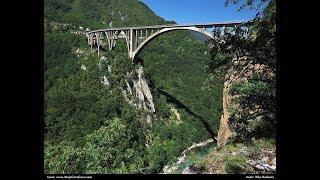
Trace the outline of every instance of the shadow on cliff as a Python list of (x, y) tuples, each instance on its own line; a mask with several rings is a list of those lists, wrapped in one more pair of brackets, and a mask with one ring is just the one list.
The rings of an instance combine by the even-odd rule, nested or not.
[(175, 97), (164, 90), (157, 87), (156, 82), (152, 79), (150, 75), (148, 75), (148, 78), (150, 82), (149, 85), (161, 94), (165, 96), (166, 98), (166, 102), (171, 103), (175, 105), (175, 107), (184, 109), (186, 112), (193, 116), (200, 121), (202, 125), (206, 128), (207, 131), (210, 135), (214, 142), (215, 143), (217, 143), (216, 138), (217, 134), (213, 131), (210, 125), (205, 119), (205, 118), (200, 115), (199, 115), (192, 110), (188, 107), (182, 102)]

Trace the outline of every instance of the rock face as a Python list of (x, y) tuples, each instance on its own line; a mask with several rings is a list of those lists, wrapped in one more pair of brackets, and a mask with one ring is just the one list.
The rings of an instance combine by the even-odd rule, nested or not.
[(180, 114), (178, 112), (176, 108), (172, 107), (171, 106), (171, 110), (174, 114), (177, 119), (177, 121), (179, 121), (180, 123), (181, 119)]
[[(138, 64), (138, 68), (134, 69), (135, 73), (129, 73), (128, 71), (125, 77), (125, 87), (119, 87), (122, 91), (123, 97), (127, 102), (138, 110), (144, 110), (149, 113), (140, 119), (141, 126), (144, 130), (144, 132), (146, 139), (145, 144), (148, 149), (149, 145), (151, 139), (149, 131), (152, 124), (152, 120), (154, 116), (155, 110), (153, 99), (150, 88), (149, 88), (147, 79), (145, 78), (143, 70), (143, 66), (139, 65)], [(111, 86), (107, 74), (112, 73), (112, 68), (110, 64), (106, 66), (108, 73), (102, 76), (101, 83), (107, 87)], [(101, 62), (107, 60), (103, 55), (99, 61), (98, 66), (101, 67)], [(129, 79), (133, 75), (135, 76)]]
[[(230, 114), (228, 110), (233, 102), (234, 101), (232, 101), (235, 96), (231, 96), (230, 91), (231, 88), (233, 84), (240, 82), (244, 82), (244, 83), (248, 82), (248, 79), (255, 73), (261, 73), (266, 75), (270, 77), (275, 75), (264, 65), (258, 64), (253, 64), (249, 61), (248, 61), (246, 57), (241, 57), (243, 58), (234, 59), (230, 68), (227, 73), (225, 77), (225, 80), (223, 92), (223, 113), (220, 120), (220, 125), (217, 138), (217, 146), (220, 147), (224, 146), (233, 135), (236, 133), (232, 131), (230, 127), (230, 121), (229, 123)], [(251, 113), (254, 110), (250, 110)]]
[(164, 167), (163, 170), (164, 174), (169, 174), (174, 172), (178, 170), (178, 166), (170, 166), (168, 165)]
[[(143, 68), (143, 66), (139, 65), (138, 64), (138, 68), (135, 69), (135, 78), (134, 76), (132, 80), (126, 80), (125, 83), (125, 88), (122, 88), (122, 93), (124, 97), (124, 98), (128, 103), (134, 107), (139, 110), (144, 110), (148, 112), (146, 116), (141, 118), (141, 123), (143, 129), (144, 127), (144, 133), (146, 138), (145, 145), (148, 149), (151, 141), (150, 133), (149, 132), (151, 126), (152, 128), (152, 120), (154, 116), (155, 110), (155, 108), (152, 95), (150, 89), (148, 85), (148, 82), (144, 75)], [(130, 74), (131, 73), (126, 74), (129, 76)]]
[(83, 65), (85, 64), (81, 65), (81, 69), (85, 71), (87, 70), (85, 69), (87, 69), (85, 65)]
[(274, 165), (271, 161), (271, 165), (268, 161), (269, 160), (268, 157), (265, 157), (260, 160), (254, 161), (256, 160), (251, 160), (247, 163), (255, 169), (259, 171), (264, 171), (269, 172), (267, 171), (275, 172), (276, 170), (276, 165)]
[[(155, 108), (152, 95), (146, 79), (144, 76), (143, 70), (143, 66), (139, 65), (137, 69), (136, 68), (137, 77), (134, 78), (131, 84), (127, 82), (126, 83), (126, 89), (123, 89), (123, 94), (127, 102), (128, 102), (132, 105), (138, 109), (140, 109), (147, 110), (151, 115), (155, 113)], [(151, 121), (151, 119), (149, 116), (148, 120)]]
[[(150, 135), (149, 131), (152, 124), (152, 118), (154, 117), (155, 109), (153, 99), (150, 88), (149, 88), (147, 79), (145, 78), (143, 70), (143, 66), (139, 65), (134, 71), (136, 72), (127, 73), (125, 77), (125, 87), (119, 87), (122, 91), (123, 97), (127, 102), (138, 110), (145, 110), (149, 113), (147, 115), (141, 118), (141, 127), (144, 128), (144, 132), (146, 139), (145, 145), (149, 148), (150, 139)], [(112, 73), (112, 66), (106, 62), (107, 66), (107, 73), (104, 75), (102, 77), (101, 83), (107, 87), (110, 87), (110, 83), (108, 79), (110, 73)], [(102, 62), (107, 60), (105, 56), (102, 56), (99, 60), (98, 66), (101, 68)], [(133, 74), (135, 77), (131, 78)]]
[(265, 156), (267, 157), (263, 157), (261, 160), (262, 163), (266, 163), (269, 162), (269, 157)]
[(139, 67), (137, 70), (138, 75), (138, 79), (135, 81), (134, 82), (134, 86), (136, 94), (139, 100), (138, 104), (139, 108), (141, 107), (144, 109), (149, 110), (149, 112), (154, 113), (155, 111), (154, 103), (153, 102), (153, 98), (150, 90), (146, 80), (143, 73), (143, 68), (144, 67), (140, 66)]
[[(143, 66), (139, 65), (138, 64), (138, 68), (135, 69), (135, 72), (136, 76), (130, 82), (127, 78), (125, 81), (126, 88), (122, 88), (122, 92), (125, 99), (128, 103), (139, 109), (147, 110), (151, 116), (155, 113), (155, 108), (151, 91), (148, 85), (148, 82), (144, 75)], [(100, 69), (103, 61), (107, 64), (107, 70), (110, 74), (112, 70), (112, 69), (111, 65), (106, 62), (107, 61), (106, 57), (102, 56), (99, 60), (99, 61), (98, 65)], [(104, 85), (109, 86), (110, 84), (108, 80), (108, 76), (104, 74), (101, 81)], [(87, 68), (83, 65), (80, 67), (85, 70)], [(151, 121), (151, 117), (147, 117), (147, 121)], [(129, 77), (132, 73), (130, 75), (129, 71), (126, 76)]]
[(271, 160), (272, 165), (276, 166), (276, 156), (275, 158), (273, 158), (272, 162)]
[(191, 165), (193, 166), (187, 167), (180, 173), (183, 174), (201, 174), (201, 173), (204, 169), (201, 167), (195, 165)]
[(101, 79), (101, 83), (105, 85), (105, 86), (109, 86), (110, 84), (106, 76), (107, 75), (104, 75), (102, 81)]
[(181, 174), (194, 174), (196, 173), (192, 172), (190, 167), (186, 167), (182, 172)]
[[(148, 82), (144, 75), (143, 66), (139, 65), (137, 66), (139, 67), (135, 69), (135, 73), (132, 74), (136, 74), (132, 81), (126, 80), (125, 81), (126, 87), (122, 88), (122, 92), (125, 99), (128, 103), (139, 109), (147, 110), (148, 111), (150, 115), (153, 115), (155, 112), (155, 108), (151, 91), (148, 85)], [(103, 56), (99, 59), (99, 63), (97, 64), (101, 69), (102, 62), (105, 61), (107, 65), (107, 70), (109, 73), (113, 70), (112, 69), (111, 65), (106, 62), (107, 60), (105, 56)], [(110, 84), (107, 75), (104, 75), (101, 81), (104, 85), (109, 86)], [(152, 116), (148, 116), (147, 119), (151, 124), (151, 117)], [(127, 72), (127, 77), (129, 77), (132, 73)], [(85, 70), (85, 67), (80, 67)]]

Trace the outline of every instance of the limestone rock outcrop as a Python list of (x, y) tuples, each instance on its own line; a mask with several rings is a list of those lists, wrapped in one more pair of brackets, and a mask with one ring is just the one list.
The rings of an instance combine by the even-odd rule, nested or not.
[(155, 112), (155, 106), (153, 100), (153, 99), (150, 88), (149, 88), (147, 79), (145, 78), (143, 70), (143, 66), (139, 65), (137, 69), (135, 70), (137, 75), (133, 79), (131, 83), (127, 82), (126, 83), (126, 88), (122, 90), (125, 100), (132, 105), (138, 109), (142, 109), (148, 111), (150, 116), (146, 117), (148, 123), (152, 123), (151, 121), (151, 117)]
[[(225, 77), (225, 81), (223, 91), (223, 113), (220, 120), (220, 125), (217, 138), (217, 146), (220, 147), (224, 146), (235, 133), (235, 132), (231, 130), (230, 125), (229, 118), (230, 120), (230, 112), (227, 110), (232, 106), (230, 105), (234, 105), (233, 99), (237, 96), (236, 95), (232, 96), (230, 92), (231, 87), (236, 83), (242, 82), (244, 83), (248, 82), (248, 80), (254, 73), (258, 73), (263, 74), (270, 77), (275, 75), (274, 74), (267, 66), (260, 64), (254, 64), (247, 59), (246, 57), (241, 57), (243, 58), (234, 59), (231, 66), (228, 71)], [(251, 113), (254, 110), (250, 110)]]

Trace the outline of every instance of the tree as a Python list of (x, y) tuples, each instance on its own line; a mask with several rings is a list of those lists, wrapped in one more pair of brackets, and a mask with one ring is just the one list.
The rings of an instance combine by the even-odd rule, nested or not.
[[(230, 120), (232, 129), (237, 133), (236, 139), (242, 140), (246, 140), (252, 137), (274, 137), (276, 124), (276, 79), (274, 75), (276, 71), (276, 5), (275, 0), (269, 1), (261, 0), (258, 6), (255, 6), (257, 1), (247, 0), (246, 3), (241, 5), (240, 10), (245, 7), (260, 7), (262, 3), (268, 3), (262, 14), (258, 14), (255, 19), (236, 28), (234, 34), (227, 32), (222, 36), (217, 32), (218, 39), (211, 41), (213, 47), (211, 51), (212, 59), (207, 62), (208, 70), (214, 74), (218, 74), (234, 66), (234, 61), (245, 60), (244, 66), (238, 66), (238, 71), (248, 64), (263, 66), (267, 73), (256, 73), (251, 76), (246, 83), (242, 82), (235, 83), (231, 88), (231, 95), (237, 96), (234, 102), (234, 106), (229, 110), (231, 114)], [(240, 1), (233, 1), (227, 0), (226, 4), (231, 2), (237, 3)], [(251, 113), (254, 108), (258, 109)]]
[(87, 163), (85, 172), (88, 173), (134, 173), (143, 166), (143, 162), (136, 151), (131, 147), (128, 141), (130, 135), (128, 134), (127, 127), (123, 124), (119, 118), (115, 118), (109, 122), (107, 126), (101, 128), (88, 135), (86, 139), (86, 143), (84, 149), (85, 154)]

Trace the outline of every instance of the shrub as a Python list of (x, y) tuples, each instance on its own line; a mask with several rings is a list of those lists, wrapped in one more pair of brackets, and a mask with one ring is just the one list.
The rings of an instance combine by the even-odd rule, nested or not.
[(241, 156), (229, 157), (225, 157), (226, 166), (225, 167), (225, 171), (228, 173), (240, 174), (243, 173), (246, 168), (247, 165), (245, 160), (244, 156), (243, 156), (239, 155)]

